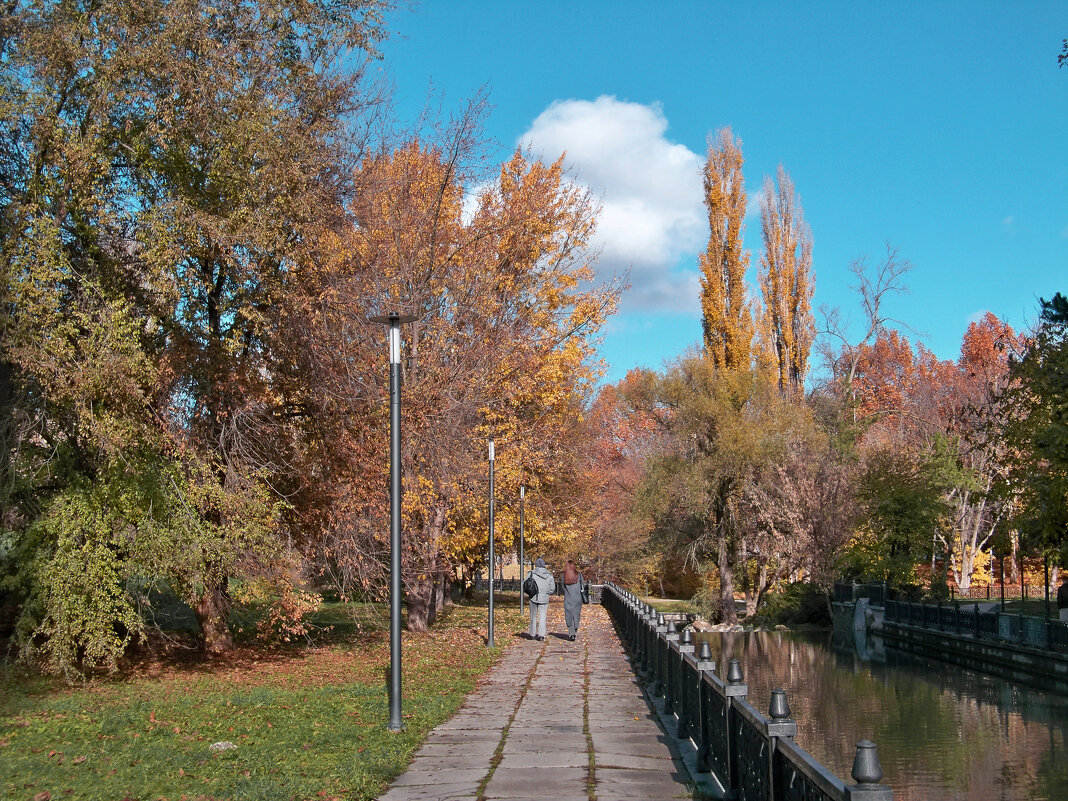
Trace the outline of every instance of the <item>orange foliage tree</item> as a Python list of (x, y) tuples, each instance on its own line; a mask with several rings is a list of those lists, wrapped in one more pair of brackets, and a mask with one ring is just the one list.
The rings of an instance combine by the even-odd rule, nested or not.
[[(334, 260), (323, 270), (315, 299), (318, 316), (315, 326), (318, 405), (333, 412), (333, 441), (354, 444), (353, 456), (331, 475), (332, 513), (326, 518), (325, 562), (355, 590), (380, 594), (384, 591), (386, 407), (383, 402), (385, 361), (368, 343), (385, 338), (365, 318), (378, 311), (399, 310), (419, 318), (405, 332), (403, 425), (404, 519), (403, 573), (410, 630), (424, 630), (447, 599), (449, 580), (458, 564), (474, 567), (484, 562), (486, 542), (486, 439), (496, 439), (497, 497), (517, 497), (520, 482), (528, 487), (527, 533), (543, 548), (575, 532), (574, 514), (566, 488), (578, 464), (573, 455), (584, 407), (598, 373), (592, 341), (614, 307), (617, 289), (593, 285), (587, 247), (597, 210), (586, 193), (567, 181), (561, 160), (546, 165), (517, 150), (492, 181), (476, 185), (469, 170), (479, 111), (474, 106), (440, 146), (416, 138), (391, 151), (367, 154), (359, 168), (352, 230), (338, 240)], [(498, 547), (508, 548), (516, 527), (514, 509), (505, 503), (497, 520)]]
[(644, 479), (647, 461), (665, 447), (665, 430), (661, 416), (653, 403), (657, 375), (651, 370), (633, 369), (620, 382), (600, 388), (588, 416), (589, 434), (586, 439), (584, 480), (581, 490), (592, 512), (585, 549), (596, 575), (603, 580), (623, 581), (633, 586), (650, 587), (658, 578), (662, 581), (665, 562), (662, 554), (650, 542), (652, 527), (648, 518), (636, 512), (634, 501)]
[(968, 327), (962, 341), (960, 358), (955, 362), (939, 360), (921, 345), (913, 346), (899, 332), (885, 328), (871, 345), (862, 343), (857, 349), (855, 379), (852, 384), (859, 420), (863, 428), (861, 443), (866, 452), (895, 452), (901, 458), (936, 466), (943, 482), (943, 500), (950, 513), (946, 526), (931, 533), (960, 588), (969, 588), (980, 556), (1006, 518), (1007, 508), (993, 489), (1010, 456), (996, 433), (1001, 395), (1009, 383), (1009, 359), (1023, 344), (1011, 328), (989, 312)]

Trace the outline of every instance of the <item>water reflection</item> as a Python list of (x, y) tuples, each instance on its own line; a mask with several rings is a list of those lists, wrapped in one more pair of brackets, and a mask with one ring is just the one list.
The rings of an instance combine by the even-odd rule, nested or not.
[(867, 738), (877, 743), (885, 781), (893, 787), (896, 801), (1062, 801), (1068, 798), (1068, 755), (1065, 748), (1068, 729), (1068, 696), (1031, 688), (949, 664), (916, 658), (874, 642), (866, 643), (862, 655), (854, 648), (832, 649), (830, 637), (773, 632), (701, 635), (709, 640), (722, 678), (730, 658), (740, 658), (749, 688), (749, 702), (766, 713), (772, 688), (785, 688), (798, 730), (797, 742), (848, 783), (856, 741)]

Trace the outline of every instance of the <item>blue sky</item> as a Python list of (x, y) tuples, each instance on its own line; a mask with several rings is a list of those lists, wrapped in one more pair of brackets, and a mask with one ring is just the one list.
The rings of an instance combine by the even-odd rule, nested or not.
[[(889, 310), (942, 359), (956, 359), (967, 323), (989, 310), (1018, 328), (1033, 322), (1039, 298), (1068, 290), (1068, 68), (1058, 70), (1057, 57), (1068, 34), (1068, 5), (1062, 2), (985, 3), (981, 2), (645, 2), (428, 0), (393, 12), (383, 67), (394, 84), (398, 115), (414, 120), (432, 89), (448, 108), (457, 109), (482, 86), (488, 87), (493, 108), (484, 126), (504, 159), (520, 141), (552, 160), (564, 149), (575, 177), (602, 200), (604, 211), (598, 235), (603, 276), (629, 270), (632, 287), (599, 348), (612, 382), (637, 365), (658, 369), (701, 339), (696, 258), (708, 239), (699, 176), (709, 134), (728, 124), (743, 142), (747, 190), (752, 198), (781, 162), (793, 179), (814, 238), (815, 306), (835, 306), (854, 321), (861, 319), (850, 266), (859, 257), (876, 265), (890, 242), (912, 265), (908, 294), (891, 299)], [(753, 202), (745, 240), (755, 272), (762, 245)]]

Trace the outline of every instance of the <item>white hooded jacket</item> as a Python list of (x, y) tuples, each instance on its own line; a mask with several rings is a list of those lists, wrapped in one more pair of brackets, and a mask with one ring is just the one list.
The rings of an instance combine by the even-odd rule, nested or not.
[(549, 570), (545, 567), (537, 566), (531, 573), (538, 585), (539, 593), (531, 599), (531, 603), (542, 604), (547, 604), (549, 601), (549, 597), (556, 589), (555, 579)]

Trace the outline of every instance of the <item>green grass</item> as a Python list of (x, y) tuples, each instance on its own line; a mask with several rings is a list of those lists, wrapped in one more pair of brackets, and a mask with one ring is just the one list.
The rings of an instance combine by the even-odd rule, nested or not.
[[(242, 648), (216, 661), (192, 661), (180, 666), (145, 660), (118, 678), (96, 679), (77, 689), (9, 668), (0, 680), (0, 796), (6, 799), (208, 799), (373, 799), (402, 771), (427, 732), (454, 713), (479, 676), (499, 657), (500, 649), (485, 648), (485, 605), (457, 606), (449, 610), (428, 635), (404, 635), (403, 668), (404, 733), (388, 733), (388, 635), (379, 629), (355, 634), (335, 630), (319, 645), (280, 649)], [(516, 606), (505, 597), (496, 608), (497, 643), (504, 644), (525, 627)], [(332, 604), (320, 612), (317, 622), (342, 626), (353, 618)], [(215, 753), (209, 747), (216, 742), (233, 742), (238, 748)]]

